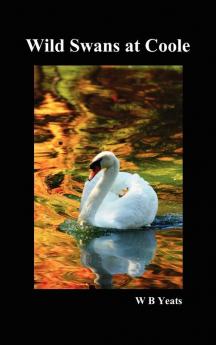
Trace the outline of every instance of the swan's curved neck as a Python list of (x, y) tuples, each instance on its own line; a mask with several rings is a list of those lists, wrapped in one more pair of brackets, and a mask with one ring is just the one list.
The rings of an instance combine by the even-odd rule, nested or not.
[(94, 219), (98, 209), (109, 191), (117, 176), (119, 171), (119, 161), (115, 158), (114, 163), (111, 167), (105, 169), (103, 175), (94, 188), (91, 192), (83, 207), (78, 219), (81, 224), (88, 223), (92, 224), (94, 223)]

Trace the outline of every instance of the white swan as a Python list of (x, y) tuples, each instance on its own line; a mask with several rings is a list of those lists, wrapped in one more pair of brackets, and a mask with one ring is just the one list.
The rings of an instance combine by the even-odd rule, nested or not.
[(119, 161), (113, 153), (108, 151), (103, 151), (96, 156), (90, 165), (91, 172), (88, 180), (85, 184), (81, 199), (80, 212), (78, 219), (79, 225), (84, 225), (88, 224), (101, 227), (120, 229), (130, 229), (150, 225), (153, 221), (157, 212), (158, 206), (158, 200), (157, 195), (149, 183), (142, 178), (137, 174), (132, 174), (124, 172), (119, 172)]

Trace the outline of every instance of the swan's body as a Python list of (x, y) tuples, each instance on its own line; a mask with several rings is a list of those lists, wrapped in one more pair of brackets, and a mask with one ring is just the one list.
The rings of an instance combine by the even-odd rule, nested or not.
[[(137, 174), (132, 174), (124, 172), (119, 172), (119, 161), (113, 153), (108, 151), (104, 151), (97, 155), (92, 162), (90, 166), (93, 171), (91, 175), (91, 180), (86, 182), (83, 190), (80, 208), (80, 214), (78, 220), (81, 225), (88, 224), (101, 227), (121, 229), (130, 229), (150, 225), (153, 221), (157, 212), (158, 206), (158, 199), (156, 193), (147, 181), (146, 181)], [(127, 193), (122, 196), (121, 191), (126, 189)]]

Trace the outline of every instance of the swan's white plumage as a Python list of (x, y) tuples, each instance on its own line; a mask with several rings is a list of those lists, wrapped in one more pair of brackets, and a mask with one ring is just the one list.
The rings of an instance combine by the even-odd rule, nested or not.
[[(114, 200), (119, 199), (118, 195), (121, 190), (126, 188), (130, 188), (132, 180), (131, 179), (132, 174), (125, 172), (119, 172), (116, 179), (113, 184), (109, 192), (106, 196), (103, 202), (104, 203), (110, 202)], [(81, 211), (85, 202), (87, 199), (90, 193), (99, 181), (104, 173), (102, 169), (91, 181), (87, 181), (85, 182), (83, 191), (81, 199), (80, 210)]]
[[(119, 186), (117, 182), (114, 187), (114, 192), (118, 192), (115, 195), (115, 201), (112, 194), (110, 196), (108, 193), (108, 199), (105, 198), (98, 211), (95, 218), (95, 225), (105, 227), (107, 226), (119, 229), (126, 229), (137, 228), (146, 225), (150, 225), (154, 219), (158, 204), (156, 194), (150, 185), (136, 174), (127, 174), (126, 179), (122, 181), (121, 179), (123, 173), (119, 173)], [(128, 187), (129, 188), (128, 192), (120, 199), (118, 195), (121, 190), (121, 189)]]
[[(156, 193), (147, 181), (146, 181), (137, 174), (132, 174), (125, 172), (119, 172), (109, 191), (100, 205), (92, 222), (92, 225), (103, 227), (121, 229), (125, 229), (138, 228), (145, 225), (150, 225), (153, 221), (157, 212), (158, 206), (158, 199)], [(81, 200), (80, 211), (82, 210), (91, 192), (103, 178), (104, 170), (102, 170), (90, 181), (86, 181)], [(123, 197), (119, 197), (119, 193), (128, 187), (128, 192)]]

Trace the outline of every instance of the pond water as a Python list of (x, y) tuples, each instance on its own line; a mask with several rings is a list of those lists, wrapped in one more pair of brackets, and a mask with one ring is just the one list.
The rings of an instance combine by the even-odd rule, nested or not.
[[(182, 66), (34, 66), (35, 121), (34, 130), (35, 147), (34, 151), (35, 227), (34, 243), (35, 289), (58, 289), (121, 288), (126, 289), (141, 288), (182, 288), (182, 226), (175, 220), (181, 218), (182, 212)], [(119, 231), (106, 231), (90, 229), (86, 232), (78, 229), (75, 222), (79, 212), (80, 199), (84, 183), (89, 173), (88, 166), (92, 158), (102, 150), (113, 151), (120, 160), (120, 170), (138, 174), (151, 183), (157, 193), (159, 200), (158, 219), (169, 219), (169, 228), (160, 226), (160, 222), (150, 229)]]

